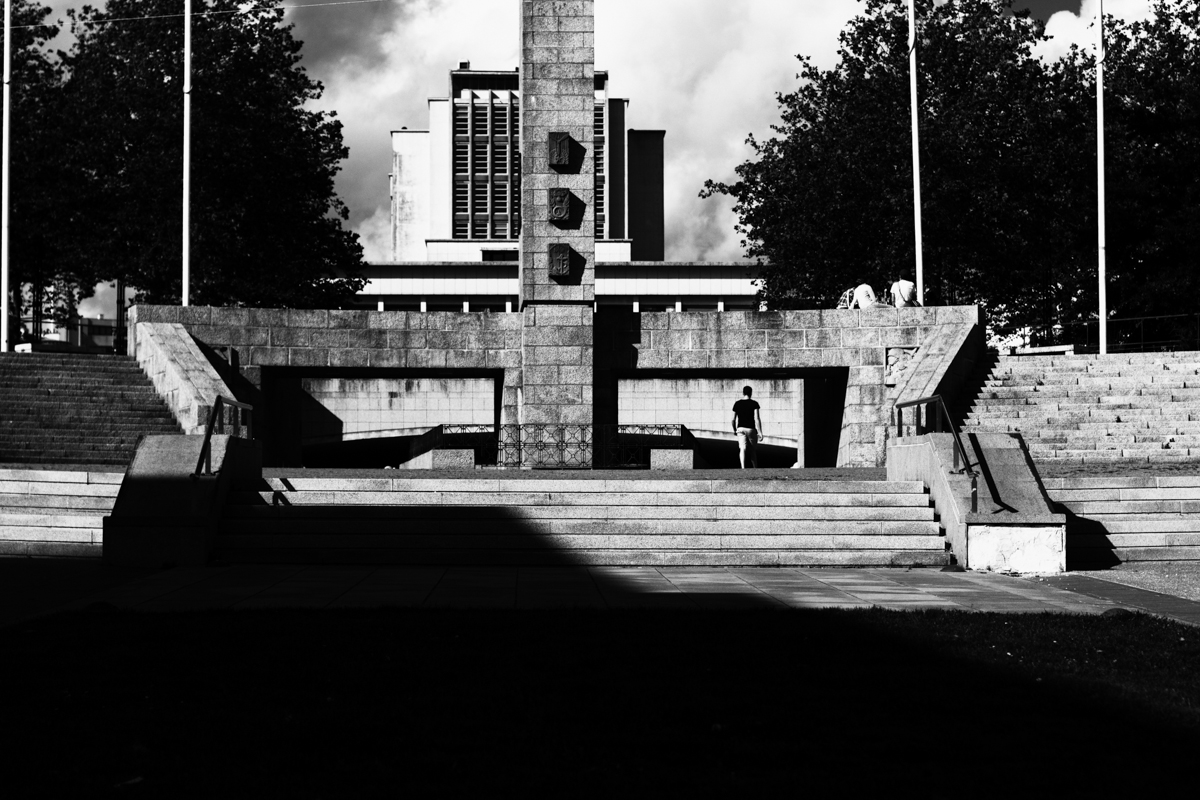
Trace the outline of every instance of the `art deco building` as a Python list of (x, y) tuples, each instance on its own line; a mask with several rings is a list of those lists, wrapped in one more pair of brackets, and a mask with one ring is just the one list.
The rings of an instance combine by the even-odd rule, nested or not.
[[(517, 72), (472, 70), (468, 61), (449, 73), (448, 96), (429, 98), (426, 128), (392, 130), (391, 215), (391, 262), (367, 264), (363, 271), (370, 281), (360, 295), (363, 306), (391, 309), (454, 310), (514, 310), (518, 293), (518, 239), (521, 223), (520, 193), (521, 135), (519, 76)], [(626, 124), (628, 100), (608, 95), (608, 72), (594, 71), (594, 222), (597, 306), (614, 305), (651, 310), (718, 310), (756, 306), (754, 285), (744, 264), (665, 262), (664, 201), (664, 130), (630, 130)]]
[[(449, 97), (429, 99), (429, 129), (392, 131), (391, 217), (392, 261), (515, 261), (520, 224), (520, 131), (518, 73), (471, 70), (467, 61), (449, 75)], [(630, 131), (625, 125), (627, 100), (607, 96), (608, 73), (595, 72), (594, 136), (595, 156), (595, 233), (598, 262), (663, 261), (664, 252), (663, 215), (663, 131)]]

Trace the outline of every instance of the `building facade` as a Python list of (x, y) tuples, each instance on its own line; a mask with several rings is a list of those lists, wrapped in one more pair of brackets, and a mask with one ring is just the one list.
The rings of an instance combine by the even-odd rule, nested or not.
[[(449, 96), (430, 98), (428, 128), (392, 130), (391, 215), (391, 257), (393, 262), (465, 262), (516, 261), (521, 222), (520, 186), (521, 127), (519, 73), (473, 70), (464, 62), (449, 74)], [(597, 260), (607, 263), (664, 260), (663, 203), (663, 131), (629, 130), (625, 122), (628, 99), (608, 97), (608, 73), (599, 70), (594, 73), (593, 129), (594, 233)]]

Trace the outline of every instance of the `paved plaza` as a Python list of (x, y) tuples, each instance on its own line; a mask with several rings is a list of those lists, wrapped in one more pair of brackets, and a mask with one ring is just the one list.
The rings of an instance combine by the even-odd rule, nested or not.
[(681, 610), (834, 608), (945, 609), (977, 612), (1100, 614), (1115, 608), (1140, 610), (1200, 625), (1200, 603), (1077, 573), (1045, 578), (918, 568), (910, 569), (583, 567), (379, 567), (375, 566), (237, 565), (151, 571), (114, 568), (97, 562), (57, 562), (13, 558), (0, 563), (0, 625), (63, 610), (109, 608), (154, 612), (187, 610), (289, 608), (328, 609), (373, 607), (495, 609), (677, 609)]

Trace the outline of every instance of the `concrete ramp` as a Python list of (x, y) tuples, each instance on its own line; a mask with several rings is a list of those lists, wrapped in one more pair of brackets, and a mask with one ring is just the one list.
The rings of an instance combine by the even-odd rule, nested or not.
[(928, 483), (956, 563), (971, 569), (1014, 572), (1055, 573), (1066, 570), (1065, 516), (1054, 511), (1020, 433), (978, 433), (965, 437), (967, 464), (956, 452), (953, 433), (928, 434), (895, 440), (888, 448), (888, 478), (898, 480), (921, 480)]

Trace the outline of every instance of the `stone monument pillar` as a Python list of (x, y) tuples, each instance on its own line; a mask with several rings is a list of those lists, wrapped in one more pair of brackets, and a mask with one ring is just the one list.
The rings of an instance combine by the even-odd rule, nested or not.
[(569, 450), (567, 462), (574, 467), (591, 465), (590, 437), (593, 418), (594, 191), (594, 0), (521, 0), (520, 125), (521, 177), (520, 300), (524, 321), (522, 341), (523, 370), (520, 421), (527, 437), (525, 465), (551, 465), (554, 453)]

